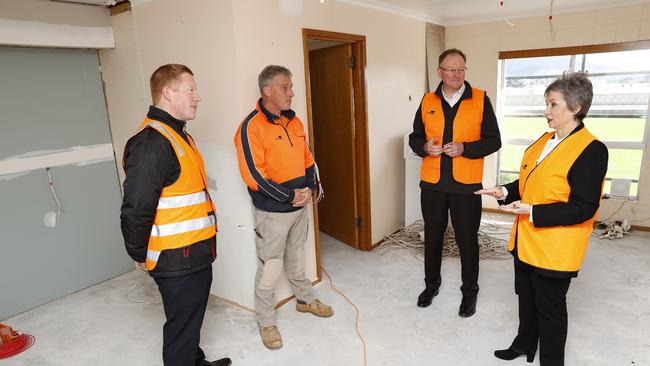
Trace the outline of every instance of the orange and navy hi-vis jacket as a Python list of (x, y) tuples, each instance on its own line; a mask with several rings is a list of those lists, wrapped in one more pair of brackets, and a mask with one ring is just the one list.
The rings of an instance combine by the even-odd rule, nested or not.
[[(459, 109), (453, 122), (453, 135), (452, 140), (456, 142), (470, 142), (479, 140), (481, 137), (485, 92), (476, 88), (472, 88), (472, 98), (460, 100)], [(427, 141), (434, 137), (442, 138), (444, 130), (445, 121), (441, 98), (434, 93), (427, 93), (421, 103), (422, 118), (425, 129)], [(472, 159), (462, 156), (453, 157), (452, 175), (455, 181), (464, 184), (478, 184), (482, 183), (483, 165), (483, 158)], [(440, 180), (441, 156), (426, 155), (423, 159), (421, 167), (421, 180), (430, 183), (436, 183)]]
[(155, 270), (161, 251), (186, 247), (213, 237), (216, 233), (215, 209), (207, 189), (205, 169), (201, 155), (191, 139), (187, 142), (171, 128), (165, 124), (146, 117), (140, 128), (153, 128), (168, 139), (173, 148), (180, 165), (180, 175), (174, 183), (162, 188), (155, 215), (147, 248), (146, 266), (149, 271)]
[[(579, 224), (543, 227), (536, 227), (530, 222), (529, 215), (518, 215), (512, 229), (508, 250), (512, 252), (516, 248), (519, 260), (535, 267), (555, 271), (573, 273), (578, 271), (585, 256), (589, 239), (598, 213), (596, 212), (591, 218)], [(521, 201), (533, 205), (549, 204), (569, 201), (571, 190), (569, 179), (569, 172), (574, 163), (587, 147), (596, 139), (586, 128), (582, 129), (568, 136), (546, 157), (537, 165), (536, 161), (541, 154), (548, 140), (554, 136), (555, 132), (546, 133), (526, 150), (520, 166), (519, 189)], [(600, 185), (604, 185), (604, 178)]]
[(295, 196), (293, 190), (308, 187), (315, 190), (316, 185), (314, 161), (307, 142), (304, 126), (293, 110), (282, 111), (280, 116), (275, 115), (265, 109), (260, 98), (255, 109), (243, 120), (236, 133), (234, 140), (237, 151), (239, 167), (241, 175), (248, 188), (254, 206), (262, 210), (272, 212), (289, 212), (297, 210), (301, 207), (293, 207), (291, 203)]

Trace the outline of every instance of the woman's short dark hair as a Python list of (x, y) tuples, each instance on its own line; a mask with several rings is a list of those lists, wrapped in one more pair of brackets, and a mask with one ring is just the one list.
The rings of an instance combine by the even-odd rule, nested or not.
[(574, 117), (578, 122), (582, 122), (590, 108), (593, 97), (593, 86), (586, 73), (580, 72), (565, 72), (562, 76), (551, 83), (546, 89), (544, 93), (545, 98), (552, 91), (554, 91), (562, 93), (566, 103), (570, 110), (574, 111), (578, 110)]

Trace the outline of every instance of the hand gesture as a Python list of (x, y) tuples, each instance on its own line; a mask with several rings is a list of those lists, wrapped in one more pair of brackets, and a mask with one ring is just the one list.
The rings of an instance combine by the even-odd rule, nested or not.
[(440, 145), (441, 141), (441, 137), (435, 136), (434, 136), (424, 144), (424, 150), (428, 155), (433, 156), (438, 156), (442, 154), (443, 150), (443, 149)]
[(504, 197), (504, 193), (502, 188), (500, 187), (492, 187), (494, 188), (490, 188), (478, 190), (474, 192), (474, 194), (481, 195), (488, 195), (493, 197), (497, 199), (498, 200), (502, 199)]
[(459, 142), (451, 142), (447, 144), (445, 144), (442, 148), (444, 153), (451, 157), (461, 156), (464, 150), (464, 146), (463, 143)]
[(292, 202), (292, 206), (297, 207), (302, 207), (312, 202), (312, 191), (310, 188), (304, 187), (306, 188), (298, 189), (294, 189), (295, 195), (294, 199)]
[(504, 211), (511, 212), (517, 214), (530, 214), (532, 205), (524, 203), (520, 201), (515, 201), (507, 205), (500, 205), (499, 208)]

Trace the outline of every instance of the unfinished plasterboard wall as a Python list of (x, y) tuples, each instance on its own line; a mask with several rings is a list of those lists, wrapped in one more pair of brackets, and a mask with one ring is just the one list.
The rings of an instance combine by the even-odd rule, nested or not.
[[(476, 86), (485, 88), (494, 106), (496, 98), (498, 79), (498, 52), (503, 51), (587, 45), (634, 41), (650, 39), (650, 3), (646, 2), (641, 4), (555, 15), (552, 19), (556, 37), (552, 37), (547, 15), (512, 20), (514, 27), (500, 21), (446, 27), (446, 43), (448, 47), (457, 47), (466, 52), (468, 59), (467, 79)], [(621, 208), (616, 217), (625, 217), (635, 220), (634, 225), (650, 227), (650, 174), (648, 150), (647, 145), (644, 154), (645, 165), (642, 169), (639, 190), (641, 199), (637, 202), (630, 202)], [(494, 186), (496, 179), (496, 155), (492, 155), (485, 164), (488, 168), (484, 177), (484, 186)], [(599, 219), (607, 218), (621, 206), (622, 200), (604, 200), (599, 213)], [(484, 198), (483, 207), (496, 208), (496, 200)]]
[[(1, 231), (6, 239), (1, 242), (4, 270), (25, 277), (18, 281), (12, 276), (2, 276), (3, 300), (0, 309), (0, 319), (109, 278), (133, 268), (124, 251), (119, 229), (119, 188), (100, 79), (97, 53), (87, 48), (113, 47), (114, 42), (108, 9), (101, 7), (28, 0), (7, 0), (0, 3), (0, 45), (21, 47), (1, 47), (4, 74), (0, 71), (3, 88), (0, 102), (6, 121), (0, 144), (0, 201), (12, 214), (3, 219)], [(48, 185), (46, 169), (51, 166), (57, 192), (66, 211), (55, 228), (44, 227), (45, 213), (58, 211)], [(71, 50), (24, 48), (35, 47), (86, 48), (86, 50)]]
[(5, 45), (45, 47), (88, 48), (108, 48), (115, 47), (108, 9), (104, 7), (56, 2), (32, 0), (5, 0), (0, 3), (0, 44)]
[[(0, 288), (4, 289), (0, 308), (0, 320), (131, 270), (133, 265), (124, 252), (119, 224), (120, 192), (100, 78), (97, 53), (93, 50), (73, 50), (0, 47), (0, 81), (3, 86), (0, 90), (0, 108), (3, 112), (3, 132), (0, 136), (0, 203), (6, 213), (0, 223), (3, 238), (0, 242), (4, 275), (0, 277)], [(55, 219), (58, 209), (50, 187), (47, 166), (51, 169), (55, 191), (64, 211)]]

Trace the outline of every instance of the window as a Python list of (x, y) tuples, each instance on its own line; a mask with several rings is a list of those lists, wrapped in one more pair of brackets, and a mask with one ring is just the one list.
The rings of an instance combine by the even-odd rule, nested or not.
[(501, 56), (501, 77), (498, 110), (503, 146), (499, 154), (498, 183), (502, 185), (518, 178), (519, 165), (525, 149), (545, 132), (549, 131), (544, 115), (545, 103), (543, 92), (548, 85), (565, 71), (581, 71), (589, 73), (594, 89), (594, 96), (591, 108), (584, 122), (590, 132), (606, 144), (609, 150), (609, 161), (604, 193), (610, 193), (611, 179), (626, 179), (631, 181), (630, 198), (638, 198), (639, 180), (648, 132), (648, 107), (650, 96), (650, 49), (610, 52), (588, 53), (581, 47), (582, 53), (534, 57), (535, 51), (531, 51), (532, 57), (523, 57), (520, 53), (513, 58), (508, 58), (505, 51)]

